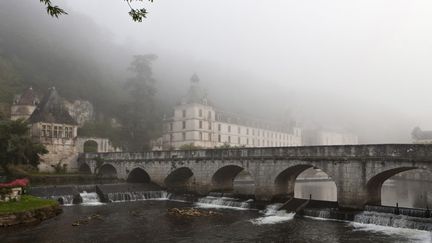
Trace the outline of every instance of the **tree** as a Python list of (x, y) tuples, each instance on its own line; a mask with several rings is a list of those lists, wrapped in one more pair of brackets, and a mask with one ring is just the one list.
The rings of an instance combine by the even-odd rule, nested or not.
[(2, 167), (3, 171), (9, 174), (9, 166), (15, 164), (28, 164), (33, 166), (37, 166), (40, 161), (40, 155), (46, 154), (48, 152), (43, 145), (39, 143), (32, 140), (29, 132), (29, 128), (26, 122), (22, 120), (13, 121), (4, 119), (0, 121), (0, 166)]
[[(131, 3), (135, 1), (143, 2), (145, 0), (125, 0), (130, 8), (129, 14), (135, 22), (142, 22), (144, 18), (146, 18), (148, 13), (146, 9), (144, 8), (136, 8), (132, 7)], [(67, 15), (68, 13), (64, 10), (58, 6), (52, 4), (51, 0), (38, 0), (46, 6), (46, 10), (48, 14), (52, 16), (57, 18), (61, 15)], [(148, 0), (149, 2), (153, 2), (153, 0)]]
[(135, 55), (128, 70), (135, 74), (125, 82), (125, 89), (129, 95), (128, 102), (121, 107), (123, 112), (121, 118), (124, 130), (126, 134), (128, 143), (128, 149), (134, 151), (141, 151), (147, 147), (150, 140), (153, 136), (152, 132), (156, 130), (157, 121), (158, 121), (155, 110), (154, 97), (156, 90), (154, 86), (155, 80), (152, 76), (152, 71), (151, 64), (157, 57), (151, 54), (149, 55)]

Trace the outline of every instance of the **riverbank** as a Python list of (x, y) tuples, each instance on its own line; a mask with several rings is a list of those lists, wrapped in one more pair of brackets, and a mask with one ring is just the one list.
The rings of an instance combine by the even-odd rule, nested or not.
[(16, 225), (23, 224), (33, 224), (54, 217), (62, 212), (61, 206), (60, 208), (59, 203), (53, 200), (44, 199), (28, 195), (23, 195), (20, 201), (14, 202), (4, 202), (0, 203), (0, 227)]

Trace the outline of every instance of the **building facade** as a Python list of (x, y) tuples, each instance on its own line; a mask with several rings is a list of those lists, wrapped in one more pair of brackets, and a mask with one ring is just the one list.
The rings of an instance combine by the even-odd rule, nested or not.
[[(41, 157), (41, 162), (38, 167), (40, 171), (49, 172), (55, 171), (56, 166), (64, 167), (68, 171), (77, 171), (77, 160), (79, 153), (86, 151), (86, 147), (96, 148), (91, 152), (115, 152), (120, 150), (113, 147), (110, 141), (105, 138), (84, 138), (78, 137), (78, 130), (79, 124), (76, 119), (71, 114), (70, 107), (67, 107), (67, 101), (60, 97), (56, 89), (52, 86), (40, 102), (34, 92), (31, 88), (27, 89), (22, 95), (17, 96), (11, 108), (11, 119), (16, 120), (21, 118), (28, 121), (30, 128), (30, 133), (33, 139), (44, 145), (49, 152)], [(78, 112), (72, 114), (74, 114), (80, 117)]]
[(318, 145), (353, 145), (358, 144), (358, 136), (352, 133), (347, 132), (343, 131), (337, 131), (329, 129), (313, 129), (309, 130), (304, 130), (303, 135), (303, 145), (311, 146)]
[(191, 85), (187, 94), (175, 108), (172, 116), (164, 121), (164, 133), (155, 149), (178, 149), (190, 147), (212, 148), (225, 146), (238, 147), (267, 147), (300, 146), (302, 143), (301, 136), (301, 129), (289, 124), (270, 122), (246, 117), (235, 114), (222, 111), (213, 106), (208, 100), (206, 92), (200, 87), (198, 78), (195, 74), (191, 79)]
[(15, 120), (22, 119), (27, 120), (31, 115), (34, 111), (39, 103), (39, 100), (32, 87), (31, 87), (26, 90), (20, 95), (16, 95), (14, 99), (13, 103), (11, 107), (11, 120)]
[(415, 127), (412, 132), (411, 134), (413, 142), (413, 143), (420, 144), (431, 144), (432, 142), (432, 131), (425, 131), (418, 127)]

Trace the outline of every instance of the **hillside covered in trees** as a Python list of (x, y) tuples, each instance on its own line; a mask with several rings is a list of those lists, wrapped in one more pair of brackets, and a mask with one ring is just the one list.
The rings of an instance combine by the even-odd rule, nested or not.
[[(9, 108), (14, 96), (30, 86), (42, 96), (49, 87), (55, 86), (61, 95), (68, 100), (84, 99), (90, 101), (94, 105), (96, 113), (96, 121), (86, 125), (79, 131), (84, 135), (110, 137), (117, 145), (121, 144), (135, 150), (142, 149), (150, 139), (158, 135), (160, 128), (158, 121), (161, 117), (163, 104), (160, 100), (154, 100), (156, 90), (154, 86), (155, 81), (152, 77), (151, 64), (156, 60), (156, 56), (148, 55), (137, 55), (118, 45), (113, 42), (109, 33), (105, 32), (88, 18), (77, 13), (66, 18), (57, 19), (47, 16), (36, 1), (25, 3), (26, 8), (22, 7), (23, 3), (12, 1), (1, 1), (0, 9), (0, 117), (8, 117)], [(122, 129), (113, 127), (109, 122), (112, 117), (123, 124)]]

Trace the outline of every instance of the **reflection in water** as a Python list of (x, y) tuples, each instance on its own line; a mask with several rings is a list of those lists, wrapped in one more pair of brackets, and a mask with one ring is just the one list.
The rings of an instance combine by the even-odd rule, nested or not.
[(382, 205), (395, 206), (397, 202), (400, 207), (427, 208), (430, 208), (432, 204), (432, 182), (430, 181), (399, 180), (388, 180), (383, 184), (382, 191)]
[(294, 193), (294, 197), (297, 198), (309, 199), (310, 197), (315, 200), (333, 201), (337, 201), (337, 190), (336, 185), (332, 179), (325, 173), (319, 169), (309, 168), (302, 173), (298, 176), (295, 184)]
[[(136, 201), (134, 202), (114, 203), (95, 206), (76, 205), (64, 208), (63, 214), (34, 226), (10, 229), (0, 229), (0, 242), (129, 242), (269, 242), (372, 242), (388, 243), (397, 242), (427, 242), (423, 239), (430, 240), (430, 232), (425, 231), (401, 230), (381, 230), (374, 233), (373, 229), (382, 227), (372, 225), (365, 229), (348, 222), (338, 222), (306, 219), (293, 217), (289, 214), (281, 215), (276, 212), (271, 215), (270, 211), (262, 212), (249, 210), (215, 209), (222, 215), (210, 217), (179, 217), (168, 214), (166, 209), (173, 208), (195, 207), (192, 203), (185, 203), (169, 201)], [(75, 227), (71, 225), (75, 221), (95, 214), (99, 215), (101, 219), (91, 220), (86, 225)]]
[(337, 191), (335, 183), (332, 181), (315, 180), (317, 181), (309, 180), (297, 180), (295, 186), (294, 194), (295, 198), (309, 199), (311, 194), (312, 199), (317, 200), (333, 201), (337, 201)]

